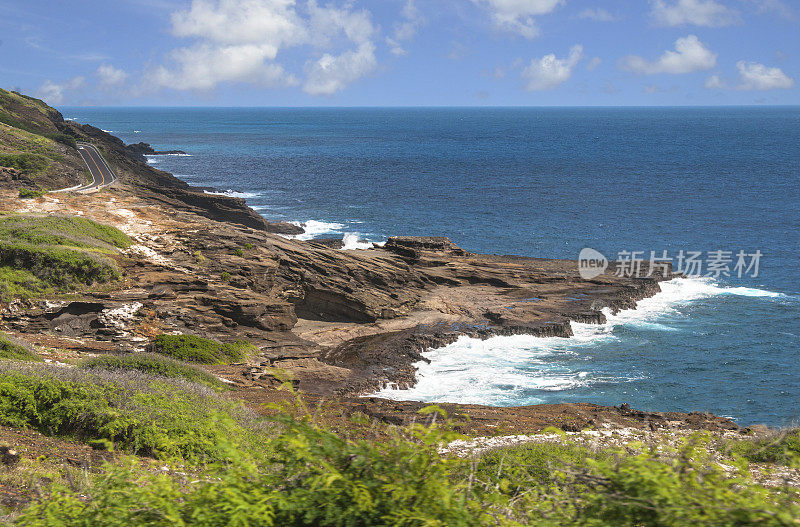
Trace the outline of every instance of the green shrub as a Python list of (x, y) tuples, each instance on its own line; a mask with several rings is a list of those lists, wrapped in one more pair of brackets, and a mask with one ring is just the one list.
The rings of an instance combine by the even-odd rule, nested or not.
[(39, 245), (57, 245), (81, 248), (127, 248), (132, 244), (132, 240), (119, 230), (111, 226), (98, 223), (88, 219), (75, 216), (45, 216), (23, 215), (10, 215), (0, 218), (0, 240), (29, 243)]
[[(115, 228), (78, 217), (54, 216), (10, 215), (0, 218), (0, 270), (0, 293), (7, 296), (17, 289), (22, 297), (34, 296), (40, 291), (53, 287), (64, 290), (71, 289), (77, 284), (89, 285), (117, 280), (120, 276), (117, 266), (106, 254), (113, 254), (117, 249), (129, 246), (132, 242), (125, 234)], [(37, 279), (33, 282), (17, 272), (28, 272)], [(30, 283), (29, 287), (24, 285), (25, 280)]]
[(80, 369), (89, 370), (101, 369), (108, 370), (129, 371), (131, 370), (171, 378), (181, 378), (191, 382), (196, 382), (215, 389), (222, 389), (225, 385), (218, 378), (196, 367), (181, 362), (162, 355), (150, 353), (136, 353), (125, 355), (104, 355), (84, 360), (79, 365)]
[(42, 197), (46, 192), (42, 190), (37, 190), (26, 188), (20, 188), (19, 193), (19, 197), (23, 199), (28, 199)]
[(565, 493), (571, 496), (574, 510), (586, 521), (602, 522), (609, 525), (706, 525), (723, 526), (746, 525), (791, 525), (799, 513), (797, 490), (786, 493), (765, 488), (753, 483), (744, 465), (731, 461), (727, 462), (730, 472), (723, 468), (708, 449), (709, 438), (702, 434), (689, 439), (669, 456), (670, 449), (652, 447), (637, 455), (620, 453), (615, 459), (601, 461), (588, 459), (584, 469), (566, 475)]
[(228, 272), (226, 271), (221, 274), (221, 279), (224, 281), (229, 281), (231, 278), (231, 274)]
[(239, 257), (244, 257), (244, 252), (242, 248), (237, 248), (234, 250), (234, 254)]
[(40, 172), (46, 169), (49, 165), (48, 160), (43, 156), (36, 154), (24, 153), (18, 154), (0, 154), (0, 166), (17, 169), (23, 172), (32, 174)]
[[(545, 483), (551, 479), (554, 471), (563, 466), (580, 464), (590, 457), (604, 456), (604, 453), (593, 453), (586, 449), (570, 443), (564, 443), (543, 442), (525, 444), (517, 447), (491, 450), (483, 455), (476, 466), (477, 473), (486, 477), (493, 477), (500, 471), (508, 480), (523, 483), (528, 487), (532, 482)], [(510, 489), (516, 492), (521, 489)]]
[(11, 243), (0, 240), (0, 265), (18, 269), (28, 270), (33, 274), (45, 282), (65, 289), (75, 283), (90, 285), (96, 282), (103, 283), (118, 279), (121, 275), (114, 262), (107, 257), (97, 254), (64, 248), (56, 246), (40, 246), (23, 243)]
[(17, 526), (62, 525), (66, 526), (179, 525), (208, 526), (252, 525), (267, 526), (524, 526), (697, 526), (794, 525), (800, 512), (797, 489), (765, 488), (753, 483), (745, 467), (727, 458), (725, 469), (708, 449), (708, 436), (693, 436), (675, 449), (664, 444), (647, 447), (637, 444), (596, 453), (567, 443), (499, 449), (475, 458), (461, 459), (440, 454), (439, 447), (455, 437), (445, 426), (390, 428), (382, 440), (354, 440), (320, 426), (307, 414), (298, 419), (282, 413), (275, 417), (278, 427), (261, 455), (204, 467), (198, 477), (181, 472), (153, 474), (134, 461), (105, 467), (86, 490), (69, 485), (57, 487), (20, 514)]
[(466, 497), (467, 482), (450, 480), (452, 468), (460, 462), (444, 458), (436, 451), (436, 443), (445, 437), (436, 429), (415, 428), (410, 438), (397, 432), (386, 444), (350, 441), (306, 421), (280, 416), (282, 430), (268, 445), (266, 459), (260, 464), (238, 462), (224, 466), (208, 467), (193, 485), (183, 486), (178, 478), (149, 474), (132, 463), (107, 469), (96, 477), (88, 499), (68, 487), (58, 490), (48, 499), (35, 504), (21, 514), (17, 525), (94, 525), (293, 526), (478, 526), (485, 517), (476, 500)]
[(77, 149), (77, 143), (75, 137), (71, 136), (72, 135), (57, 133), (59, 134), (48, 134), (47, 137), (55, 141), (63, 144), (69, 146), (74, 149)]
[(784, 465), (789, 465), (800, 458), (800, 429), (778, 431), (758, 439), (741, 439), (733, 440), (728, 443), (728, 452), (740, 456), (751, 462), (764, 463), (776, 463)]
[(130, 452), (164, 459), (176, 457), (192, 461), (228, 459), (231, 445), (240, 445), (251, 436), (245, 427), (246, 415), (236, 404), (216, 397), (213, 392), (199, 386), (135, 372), (92, 372), (41, 365), (21, 365), (9, 362), (0, 364), (0, 424), (20, 428), (33, 428), (47, 435), (71, 436), (84, 440), (107, 440)]
[(15, 342), (5, 334), (0, 333), (0, 359), (5, 359), (27, 361), (41, 361), (42, 359), (35, 353), (26, 347), (20, 344)]
[(108, 467), (95, 477), (89, 491), (78, 491), (65, 485), (22, 512), (16, 524), (24, 526), (61, 525), (182, 525), (205, 526), (253, 525), (266, 526), (524, 526), (697, 526), (795, 525), (800, 509), (797, 491), (783, 488), (768, 489), (754, 484), (742, 467), (728, 474), (709, 453), (702, 435), (673, 450), (663, 445), (661, 454), (636, 444), (628, 451), (607, 451), (600, 458), (583, 452), (572, 462), (553, 460), (544, 481), (531, 480), (524, 470), (512, 475), (513, 461), (486, 472), (477, 467), (483, 460), (450, 458), (439, 454), (439, 446), (453, 438), (445, 428), (416, 426), (394, 430), (382, 441), (351, 440), (313, 423), (309, 418), (295, 419), (283, 414), (276, 417), (281, 430), (270, 439), (261, 462), (235, 460), (229, 464), (204, 467), (202, 477), (150, 473), (134, 462)]
[(232, 343), (223, 343), (193, 335), (173, 335), (161, 334), (156, 337), (151, 346), (153, 351), (180, 360), (205, 364), (225, 364), (243, 361), (251, 354), (257, 351), (256, 347), (246, 341), (238, 340)]
[(52, 286), (44, 282), (28, 270), (13, 269), (5, 266), (0, 266), (0, 301), (9, 302), (15, 299), (27, 299), (46, 294), (52, 293)]

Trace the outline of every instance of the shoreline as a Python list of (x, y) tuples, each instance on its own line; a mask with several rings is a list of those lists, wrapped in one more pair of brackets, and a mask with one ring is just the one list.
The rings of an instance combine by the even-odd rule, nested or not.
[[(274, 398), (286, 374), (305, 397), (337, 400), (346, 406), (357, 404), (350, 399), (390, 384), (410, 386), (416, 382), (415, 363), (423, 359), (423, 351), (451, 343), (463, 336), (483, 339), (498, 335), (572, 336), (572, 323), (605, 323), (604, 308), (616, 313), (658, 293), (664, 276), (632, 278), (614, 277), (615, 265), (590, 282), (579, 278), (576, 261), (476, 254), (465, 251), (446, 238), (394, 236), (381, 248), (342, 251), (320, 243), (285, 238), (301, 233), (296, 225), (267, 222), (240, 198), (208, 193), (146, 163), (143, 154), (130, 150), (121, 140), (89, 125), (67, 122), (53, 113), (54, 124), (84, 140), (96, 143), (121, 180), (93, 196), (65, 194), (22, 200), (6, 191), (1, 198), (5, 209), (30, 214), (75, 214), (117, 227), (133, 239), (135, 246), (115, 259), (121, 270), (122, 281), (107, 291), (85, 291), (80, 299), (60, 299), (52, 303), (24, 302), (3, 309), (3, 326), (20, 338), (58, 351), (47, 358), (62, 363), (72, 355), (140, 352), (155, 334), (191, 334), (223, 342), (246, 340), (258, 347), (258, 353), (242, 364), (207, 368), (230, 383), (240, 398), (255, 407)], [(522, 406), (491, 410), (502, 421)], [(112, 320), (107, 314), (120, 312), (128, 315)], [(560, 405), (567, 413), (580, 406)], [(376, 406), (398, 403), (387, 400)]]

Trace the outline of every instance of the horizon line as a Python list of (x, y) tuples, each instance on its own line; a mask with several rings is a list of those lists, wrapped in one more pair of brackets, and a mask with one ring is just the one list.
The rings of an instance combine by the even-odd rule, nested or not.
[(639, 109), (654, 108), (667, 109), (671, 108), (680, 109), (738, 108), (800, 108), (800, 103), (793, 104), (750, 104), (708, 105), (449, 105), (329, 105), (314, 105), (292, 106), (288, 105), (272, 106), (257, 106), (247, 105), (243, 106), (229, 105), (56, 105), (49, 105), (54, 108), (85, 109), (98, 109), (102, 108), (117, 109), (152, 109), (156, 108), (169, 109), (220, 109), (224, 108), (233, 109), (583, 109), (622, 108)]

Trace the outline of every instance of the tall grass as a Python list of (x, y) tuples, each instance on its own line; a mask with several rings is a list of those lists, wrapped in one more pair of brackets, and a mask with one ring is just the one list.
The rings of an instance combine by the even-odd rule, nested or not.
[(66, 216), (9, 215), (0, 217), (0, 288), (3, 301), (16, 297), (32, 297), (50, 289), (67, 290), (80, 285), (89, 285), (117, 280), (120, 276), (117, 266), (109, 256), (132, 243), (130, 239), (118, 229), (83, 218)]
[(244, 361), (250, 355), (257, 352), (258, 348), (241, 339), (231, 343), (223, 343), (193, 335), (176, 335), (160, 334), (154, 339), (151, 345), (152, 350), (157, 353), (169, 356), (180, 360), (205, 364), (226, 364)]
[(45, 434), (74, 437), (84, 440), (107, 439), (128, 452), (165, 459), (176, 458), (195, 461), (229, 460), (233, 448), (245, 449), (254, 436), (250, 429), (255, 421), (251, 414), (232, 401), (219, 397), (216, 392), (196, 383), (150, 375), (137, 371), (87, 371), (41, 364), (26, 364), (2, 361), (0, 365), (0, 424), (20, 428), (32, 428)]
[(226, 386), (219, 379), (209, 373), (191, 365), (158, 354), (148, 353), (133, 353), (124, 355), (104, 355), (84, 360), (79, 364), (79, 368), (86, 370), (106, 370), (122, 372), (134, 371), (176, 379), (184, 379), (191, 382), (195, 382), (219, 390)]

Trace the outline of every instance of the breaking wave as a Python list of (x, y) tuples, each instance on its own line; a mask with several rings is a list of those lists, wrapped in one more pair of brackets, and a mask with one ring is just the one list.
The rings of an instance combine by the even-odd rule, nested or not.
[(342, 250), (369, 249), (373, 247), (373, 243), (366, 240), (361, 239), (358, 233), (351, 233), (349, 232), (344, 234), (343, 239), (343, 243)]
[(309, 220), (304, 222), (291, 222), (303, 228), (305, 232), (301, 234), (293, 235), (286, 235), (287, 238), (301, 240), (310, 240), (324, 234), (340, 234), (345, 225), (341, 223), (312, 220)]
[(256, 192), (240, 192), (229, 189), (224, 191), (212, 191), (204, 190), (204, 193), (214, 195), (222, 195), (230, 197), (243, 198), (254, 198), (259, 197), (263, 194)]
[(705, 298), (732, 295), (769, 299), (784, 297), (781, 293), (746, 287), (726, 287), (704, 278), (688, 278), (667, 281), (660, 284), (662, 291), (654, 296), (640, 301), (635, 308), (614, 313), (604, 310), (607, 320), (603, 325), (572, 322), (573, 337), (498, 336), (483, 340), (462, 336), (452, 344), (422, 353), (431, 362), (421, 361), (416, 364), (418, 384), (408, 389), (385, 388), (371, 395), (396, 400), (412, 400), (501, 406), (540, 403), (545, 401), (546, 392), (556, 392), (628, 382), (645, 378), (641, 375), (592, 371), (591, 354), (613, 345), (626, 337), (624, 332), (614, 331), (621, 327), (636, 327), (654, 331), (679, 331), (669, 325), (670, 315), (678, 315), (680, 307)]

